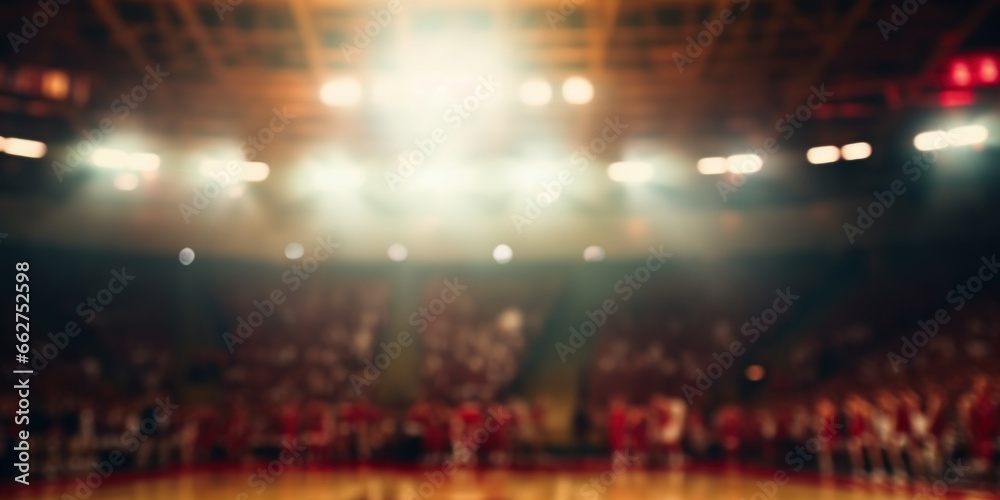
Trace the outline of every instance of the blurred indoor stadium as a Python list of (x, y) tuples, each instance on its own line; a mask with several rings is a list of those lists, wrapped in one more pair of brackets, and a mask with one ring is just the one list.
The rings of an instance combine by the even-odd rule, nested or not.
[(0, 405), (1, 499), (645, 500), (900, 499), (991, 498), (1000, 491), (1000, 138), (1000, 0), (6, 0), (0, 7), (5, 44), (0, 62), (0, 306), (3, 322)]

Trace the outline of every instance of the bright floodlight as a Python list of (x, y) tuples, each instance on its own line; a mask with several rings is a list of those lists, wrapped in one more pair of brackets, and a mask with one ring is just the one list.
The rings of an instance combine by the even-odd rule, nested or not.
[(421, 190), (434, 191), (441, 192), (455, 190), (463, 190), (471, 188), (475, 183), (475, 174), (472, 170), (463, 168), (447, 168), (438, 167), (424, 169), (420, 174), (416, 175), (414, 181), (414, 186)]
[(260, 182), (267, 179), (269, 175), (269, 167), (266, 163), (260, 162), (242, 162), (241, 167), (240, 178), (245, 181), (250, 182)]
[(137, 188), (139, 184), (139, 178), (136, 174), (129, 172), (123, 172), (115, 176), (113, 183), (116, 188), (123, 191), (131, 191)]
[(91, 156), (91, 160), (97, 167), (116, 169), (124, 167), (128, 158), (128, 154), (123, 151), (109, 148), (96, 148)]
[(246, 191), (246, 184), (242, 182), (236, 181), (226, 188), (226, 193), (229, 197), (234, 199), (242, 197)]
[(130, 169), (141, 171), (154, 171), (158, 169), (160, 165), (160, 158), (157, 154), (151, 153), (132, 153), (128, 158), (128, 165)]
[(4, 151), (10, 155), (31, 158), (40, 158), (45, 155), (47, 148), (44, 143), (37, 141), (15, 138), (7, 138), (4, 142)]
[(865, 142), (859, 142), (846, 145), (841, 148), (841, 154), (844, 160), (851, 161), (866, 159), (870, 157), (872, 153), (872, 149), (871, 145)]
[(289, 259), (295, 260), (301, 258), (304, 254), (304, 249), (302, 245), (296, 242), (292, 242), (287, 245), (285, 249), (285, 256)]
[(948, 136), (952, 145), (957, 146), (965, 146), (983, 143), (988, 139), (988, 129), (980, 125), (971, 125), (954, 128), (948, 131)]
[(564, 100), (568, 103), (573, 104), (585, 104), (590, 102), (594, 96), (594, 87), (587, 78), (579, 76), (575, 76), (567, 79), (562, 86), (562, 92)]
[(583, 253), (584, 260), (588, 262), (598, 262), (603, 261), (605, 257), (605, 253), (604, 249), (599, 246), (588, 246)]
[(354, 106), (361, 102), (362, 92), (362, 86), (356, 79), (344, 77), (330, 81), (323, 85), (320, 93), (321, 101), (328, 106), (342, 107)]
[(389, 258), (393, 261), (398, 262), (402, 262), (407, 258), (408, 254), (408, 250), (404, 245), (400, 244), (392, 244), (388, 249), (387, 253)]
[(553, 94), (551, 85), (547, 81), (539, 79), (525, 81), (520, 88), (520, 97), (523, 103), (529, 106), (541, 106), (550, 103)]
[(728, 171), (728, 164), (726, 159), (721, 157), (711, 157), (700, 159), (697, 164), (697, 169), (700, 174), (705, 175), (717, 175), (722, 174)]
[(512, 249), (508, 245), (502, 244), (495, 247), (493, 252), (493, 256), (496, 262), (500, 264), (506, 264), (512, 260)]
[(807, 151), (807, 160), (812, 164), (824, 164), (836, 162), (840, 159), (840, 149), (835, 146), (821, 146), (812, 148)]
[(314, 180), (320, 188), (333, 191), (356, 189), (364, 184), (366, 177), (365, 172), (362, 168), (356, 167), (336, 167), (317, 170)]
[(608, 169), (608, 175), (613, 181), (624, 183), (640, 183), (649, 180), (653, 174), (653, 167), (649, 163), (641, 162), (616, 162), (611, 164)]
[(942, 130), (936, 130), (918, 134), (914, 139), (914, 146), (920, 151), (928, 151), (944, 149), (950, 145), (948, 135)]
[(755, 154), (741, 154), (739, 155), (733, 155), (727, 158), (727, 163), (729, 171), (733, 173), (737, 173), (748, 174), (757, 172), (762, 169), (763, 159), (759, 156)]

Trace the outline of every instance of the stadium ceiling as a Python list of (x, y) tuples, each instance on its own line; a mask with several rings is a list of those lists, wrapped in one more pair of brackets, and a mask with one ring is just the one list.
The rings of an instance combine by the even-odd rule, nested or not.
[[(558, 129), (578, 142), (599, 130), (603, 116), (621, 116), (632, 136), (655, 138), (679, 144), (737, 135), (763, 137), (774, 134), (773, 123), (805, 102), (814, 86), (824, 85), (836, 94), (820, 117), (880, 120), (900, 107), (934, 99), (923, 91), (936, 82), (948, 58), (995, 27), (997, 1), (955, 2), (910, 0), (917, 8), (913, 14), (893, 17), (901, 2), (874, 0), (745, 0), (685, 1), (614, 0), (508, 1), (402, 0), (387, 2), (308, 0), (73, 0), (6, 59), (12, 66), (39, 65), (85, 73), (94, 79), (88, 106), (70, 111), (75, 122), (85, 124), (108, 112), (108, 103), (137, 82), (146, 66), (159, 66), (170, 74), (168, 84), (141, 113), (144, 130), (184, 137), (225, 136), (258, 129), (260, 117), (276, 106), (294, 110), (301, 119), (284, 141), (308, 144), (341, 139), (360, 149), (377, 152), (391, 143), (377, 117), (365, 109), (332, 109), (319, 103), (319, 89), (328, 79), (349, 75), (369, 85), (377, 74), (392, 75), (400, 54), (421, 65), (427, 38), (436, 37), (456, 48), (489, 39), (499, 44), (512, 75), (511, 88), (530, 75), (549, 79), (556, 89), (568, 75), (583, 75), (595, 83), (595, 102), (580, 108), (554, 104), (542, 110), (511, 105), (494, 145), (496, 149)], [(0, 11), (11, 33), (21, 33), (21, 18), (39, 10), (35, 2), (5, 2)], [(344, 49), (366, 43), (360, 34), (373, 23), (382, 24), (363, 50)]]

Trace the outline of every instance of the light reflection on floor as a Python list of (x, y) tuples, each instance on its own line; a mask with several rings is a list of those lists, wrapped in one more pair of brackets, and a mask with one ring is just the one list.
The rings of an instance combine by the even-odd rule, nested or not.
[[(615, 474), (609, 469), (604, 475), (600, 472), (562, 472), (456, 471), (449, 477), (441, 472), (333, 471), (307, 471), (287, 470), (267, 481), (249, 472), (203, 473), (108, 484), (98, 487), (86, 500), (383, 500), (757, 500), (910, 500), (926, 498), (904, 488), (883, 488), (819, 485), (814, 480), (794, 477), (784, 485), (773, 484), (766, 476), (736, 474), (627, 471)], [(78, 490), (78, 486), (62, 484), (28, 492), (16, 489), (14, 498), (30, 500), (62, 500), (83, 499), (87, 489)], [(986, 496), (965, 496), (973, 500)]]

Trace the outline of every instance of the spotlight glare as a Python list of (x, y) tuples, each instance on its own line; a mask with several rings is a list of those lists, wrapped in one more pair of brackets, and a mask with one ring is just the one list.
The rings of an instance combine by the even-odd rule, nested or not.
[(523, 83), (520, 88), (520, 97), (523, 103), (529, 106), (541, 106), (549, 103), (552, 98), (552, 87), (547, 81), (540, 79), (529, 80)]
[(124, 191), (131, 191), (137, 188), (139, 184), (139, 178), (136, 174), (129, 172), (123, 172), (116, 175), (113, 181), (114, 188)]
[(641, 162), (627, 161), (625, 162), (616, 162), (611, 164), (608, 168), (608, 176), (614, 181), (622, 183), (640, 183), (649, 180), (653, 174), (653, 167), (649, 163)]
[(345, 107), (354, 106), (360, 103), (363, 91), (361, 84), (355, 79), (346, 77), (329, 81), (322, 86), (320, 93), (321, 101), (328, 106), (337, 107)]
[(562, 92), (564, 100), (568, 103), (573, 104), (580, 105), (589, 103), (594, 98), (594, 88), (592, 84), (587, 78), (580, 76), (575, 76), (567, 79), (562, 86)]
[(394, 244), (389, 247), (387, 252), (388, 256), (392, 261), (397, 262), (402, 262), (407, 258), (408, 254), (408, 250), (404, 245), (400, 244)]
[(229, 198), (235, 199), (241, 197), (245, 194), (246, 190), (246, 184), (240, 181), (236, 181), (226, 188), (226, 193)]
[(292, 242), (287, 245), (285, 249), (285, 255), (288, 259), (295, 260), (301, 258), (304, 254), (304, 249), (302, 245), (296, 242)]
[(846, 145), (841, 148), (841, 154), (844, 160), (849, 161), (855, 161), (869, 158), (872, 153), (872, 149), (871, 145), (865, 142), (859, 142)]
[(988, 139), (989, 134), (987, 129), (980, 125), (971, 125), (953, 128), (948, 131), (948, 139), (952, 146), (966, 146), (983, 143)]
[(948, 135), (942, 130), (935, 130), (933, 131), (924, 132), (915, 136), (914, 141), (914, 146), (920, 151), (928, 151), (944, 149), (950, 145)]
[(158, 169), (160, 165), (160, 158), (157, 154), (151, 153), (132, 153), (128, 158), (128, 165), (130, 169), (141, 171), (154, 171)]
[(260, 182), (266, 180), (269, 175), (269, 167), (266, 163), (260, 162), (242, 162), (241, 167), (240, 178), (248, 182)]
[(840, 159), (840, 149), (835, 146), (821, 146), (809, 149), (806, 155), (808, 161), (812, 164), (824, 164), (836, 162)]
[(763, 160), (759, 155), (753, 154), (741, 154), (739, 155), (733, 155), (727, 158), (727, 162), (728, 168), (731, 173), (742, 174), (750, 174), (762, 170)]
[(456, 190), (465, 190), (474, 186), (475, 182), (475, 173), (469, 169), (459, 168), (432, 167), (426, 169), (414, 179), (414, 187), (420, 190), (442, 192)]
[(314, 178), (315, 184), (319, 187), (326, 190), (333, 191), (352, 190), (358, 188), (364, 184), (366, 177), (364, 169), (356, 167), (341, 167), (335, 168), (318, 169), (315, 173)]
[(496, 247), (493, 252), (493, 256), (496, 262), (500, 264), (505, 264), (511, 261), (513, 253), (511, 247), (505, 244), (501, 244)]
[(109, 148), (96, 148), (90, 157), (94, 165), (102, 168), (117, 169), (124, 168), (127, 162), (128, 154), (123, 151)]
[(728, 168), (727, 159), (720, 157), (701, 158), (697, 164), (697, 169), (700, 174), (705, 175), (719, 175), (727, 172)]
[(583, 253), (584, 260), (588, 262), (599, 262), (604, 260), (605, 256), (605, 252), (603, 248), (599, 246), (588, 246)]
[(3, 143), (3, 147), (5, 152), (10, 155), (31, 158), (41, 158), (45, 155), (47, 148), (43, 142), (17, 138), (7, 138)]

